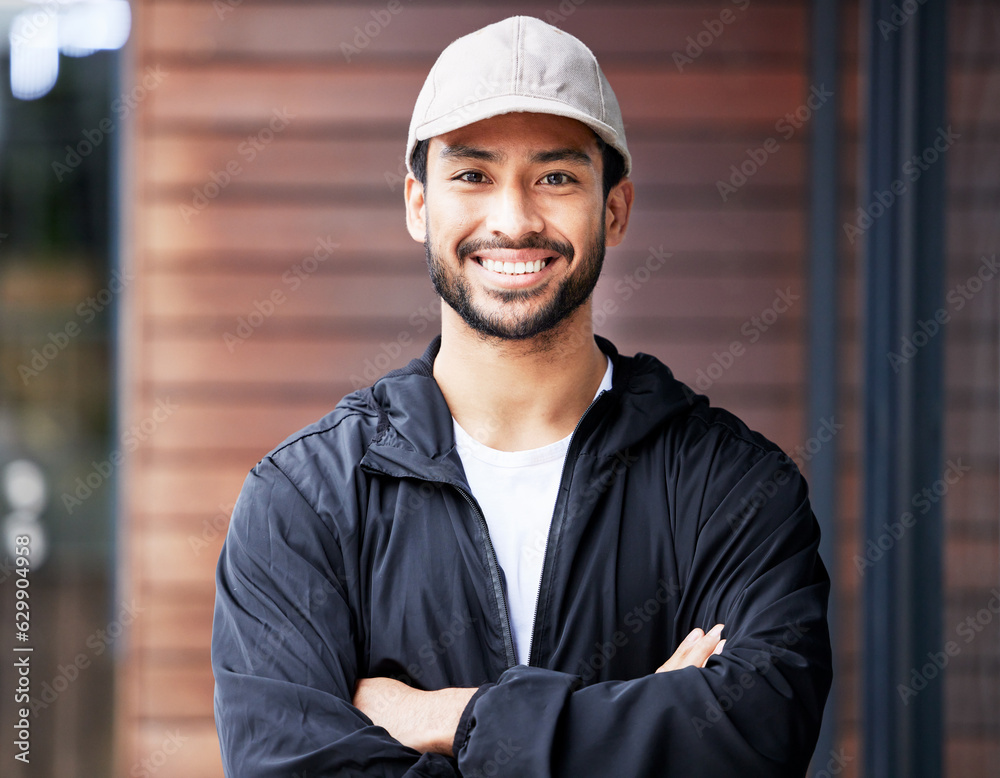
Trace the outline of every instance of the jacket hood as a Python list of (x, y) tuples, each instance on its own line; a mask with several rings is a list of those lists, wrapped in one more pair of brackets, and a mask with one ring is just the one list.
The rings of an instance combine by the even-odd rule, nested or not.
[[(354, 399), (368, 403), (366, 411), (378, 414), (377, 431), (361, 464), (399, 477), (413, 475), (459, 484), (465, 481), (456, 448), (450, 410), (433, 376), (433, 362), (440, 348), (441, 339), (438, 335), (429, 345), (424, 354), (404, 367), (386, 374), (371, 387), (355, 394)], [(582, 445), (581, 452), (596, 456), (608, 456), (634, 445), (672, 419), (690, 412), (692, 407), (709, 402), (673, 377), (671, 370), (654, 357), (640, 352), (632, 357), (621, 356), (611, 341), (595, 335), (596, 343), (613, 362), (612, 389), (604, 393), (590, 414)]]

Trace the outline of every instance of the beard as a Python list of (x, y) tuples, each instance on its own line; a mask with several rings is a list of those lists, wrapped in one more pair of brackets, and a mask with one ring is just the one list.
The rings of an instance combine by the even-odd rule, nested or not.
[[(529, 290), (486, 289), (484, 293), (504, 306), (511, 307), (549, 294), (548, 300), (521, 316), (516, 316), (513, 310), (486, 311), (476, 306), (468, 279), (450, 269), (431, 247), (429, 223), (424, 244), (429, 274), (435, 290), (448, 305), (459, 314), (468, 326), (481, 335), (492, 339), (522, 341), (549, 333), (589, 299), (600, 277), (606, 250), (604, 224), (601, 218), (599, 234), (580, 259), (580, 267), (560, 281), (554, 293), (549, 293), (550, 282)], [(489, 240), (470, 240), (459, 244), (457, 251), (460, 261), (487, 249), (544, 249), (563, 256), (572, 269), (575, 252), (571, 244), (550, 240), (537, 234), (520, 241), (500, 237)]]

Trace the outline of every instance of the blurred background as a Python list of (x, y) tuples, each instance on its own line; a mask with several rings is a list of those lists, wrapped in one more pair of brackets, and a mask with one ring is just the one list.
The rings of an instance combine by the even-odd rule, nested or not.
[[(439, 311), (419, 247), (405, 232), (402, 203), (406, 128), (419, 87), (440, 49), (465, 32), (516, 13), (536, 15), (582, 38), (596, 53), (620, 100), (634, 161), (637, 207), (625, 245), (610, 251), (595, 303), (597, 329), (626, 353), (644, 351), (662, 358), (680, 378), (781, 445), (807, 473), (835, 588), (831, 609), (837, 676), (812, 775), (992, 777), (1000, 760), (1000, 128), (1000, 8), (994, 1), (796, 2), (792, 0), (468, 2), (270, 0), (0, 1), (0, 647), (0, 732), (17, 724), (11, 647), (31, 646), (31, 764), (19, 763), (7, 734), (0, 743), (0, 773), (8, 776), (209, 778), (222, 775), (214, 726), (209, 648), (216, 559), (243, 476), (273, 445), (330, 409), (341, 396), (419, 354), (438, 329)], [(16, 537), (31, 537), (29, 641), (15, 640)]]

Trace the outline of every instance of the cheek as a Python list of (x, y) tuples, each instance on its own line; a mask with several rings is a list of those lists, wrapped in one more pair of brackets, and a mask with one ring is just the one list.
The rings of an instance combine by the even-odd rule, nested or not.
[(582, 213), (570, 223), (564, 223), (566, 237), (575, 247), (579, 251), (590, 246), (597, 241), (605, 226), (603, 211), (586, 213)]
[(433, 207), (429, 207), (427, 211), (428, 232), (432, 235), (433, 242), (441, 247), (455, 246), (463, 240), (470, 236), (471, 231), (475, 229), (479, 221), (473, 206), (463, 201), (457, 201), (453, 198), (441, 197), (433, 200)]
[(596, 200), (588, 198), (574, 198), (572, 203), (553, 202), (543, 213), (546, 222), (550, 229), (559, 231), (568, 236), (583, 238), (596, 234), (606, 217), (606, 209), (602, 198)]

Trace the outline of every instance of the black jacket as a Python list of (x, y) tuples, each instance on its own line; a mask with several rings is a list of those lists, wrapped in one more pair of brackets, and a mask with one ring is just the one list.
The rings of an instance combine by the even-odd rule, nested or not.
[[(675, 380), (665, 365), (645, 354), (625, 358), (600, 337), (599, 345), (614, 360), (613, 389), (601, 394), (581, 419), (570, 443), (545, 554), (530, 661), (517, 666), (506, 611), (504, 583), (481, 512), (469, 489), (454, 442), (450, 412), (431, 374), (437, 339), (422, 358), (343, 399), (329, 415), (287, 440), (252, 469), (236, 505), (218, 569), (212, 653), (217, 724), (227, 776), (611, 776), (803, 776), (812, 753), (831, 679), (831, 656), (826, 614), (829, 580), (817, 552), (819, 533), (800, 473), (777, 447)], [(455, 759), (406, 749), (350, 704), (358, 678), (396, 676), (421, 689), (479, 686), (458, 727)], [(690, 630), (725, 622), (726, 649), (704, 667), (653, 674)]]

